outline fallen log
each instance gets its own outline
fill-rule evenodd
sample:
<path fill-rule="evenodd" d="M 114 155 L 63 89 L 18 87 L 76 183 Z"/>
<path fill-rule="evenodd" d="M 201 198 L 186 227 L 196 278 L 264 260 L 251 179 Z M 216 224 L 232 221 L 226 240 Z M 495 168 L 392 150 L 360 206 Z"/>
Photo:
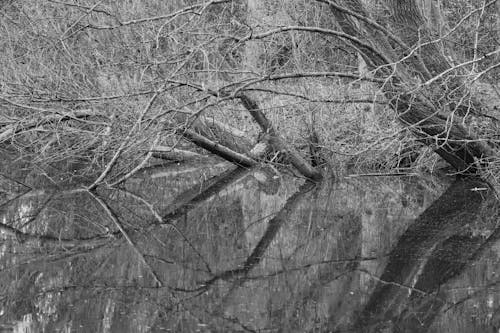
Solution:
<path fill-rule="evenodd" d="M 181 128 L 177 130 L 177 134 L 181 135 L 198 146 L 239 166 L 246 167 L 253 167 L 258 165 L 258 161 L 244 154 L 235 151 L 223 145 L 211 140 L 204 136 L 198 133 L 193 130 L 185 128 Z"/>
<path fill-rule="evenodd" d="M 242 103 L 260 127 L 263 133 L 266 133 L 269 137 L 269 142 L 272 148 L 285 154 L 290 162 L 303 176 L 316 181 L 321 180 L 323 177 L 320 171 L 316 170 L 311 164 L 307 162 L 293 146 L 287 144 L 274 128 L 266 116 L 259 107 L 258 103 L 245 94 L 240 94 L 239 97 Z"/>

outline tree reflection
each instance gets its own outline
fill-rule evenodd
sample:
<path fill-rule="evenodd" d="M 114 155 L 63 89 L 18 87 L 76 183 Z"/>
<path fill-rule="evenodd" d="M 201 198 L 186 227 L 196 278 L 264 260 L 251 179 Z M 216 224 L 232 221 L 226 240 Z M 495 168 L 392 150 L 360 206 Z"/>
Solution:
<path fill-rule="evenodd" d="M 465 268 L 485 250 L 484 246 L 499 238 L 495 220 L 498 216 L 497 200 L 494 192 L 487 183 L 479 179 L 461 179 L 454 182 L 430 207 L 425 210 L 405 232 L 391 252 L 389 261 L 375 289 L 362 312 L 359 325 L 370 331 L 377 332 L 392 326 L 394 332 L 427 332 L 443 307 L 447 304 L 446 291 L 440 291 L 441 286 L 460 274 Z"/>
<path fill-rule="evenodd" d="M 496 222 L 498 205 L 493 191 L 480 179 L 457 180 L 430 206 L 420 181 L 367 179 L 315 185 L 299 180 L 241 168 L 205 175 L 206 170 L 183 178 L 168 177 L 168 165 L 159 179 L 144 173 L 116 187 L 99 187 L 89 192 L 79 181 L 54 184 L 32 170 L 27 174 L 12 172 L 2 179 L 0 279 L 1 309 L 0 321 L 18 329 L 22 325 L 33 332 L 67 330 L 78 332 L 196 331 L 299 332 L 337 331 L 378 332 L 432 331 L 432 325 L 458 308 L 478 297 L 492 297 L 487 288 L 497 287 L 496 277 L 482 277 L 474 286 L 485 286 L 471 294 L 455 294 L 453 283 L 463 282 L 465 272 L 490 253 L 500 235 Z"/>

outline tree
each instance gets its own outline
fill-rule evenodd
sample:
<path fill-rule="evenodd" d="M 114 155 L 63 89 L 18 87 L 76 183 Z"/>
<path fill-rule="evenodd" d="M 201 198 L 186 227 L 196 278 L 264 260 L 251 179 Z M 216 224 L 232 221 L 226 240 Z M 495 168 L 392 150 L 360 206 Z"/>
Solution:
<path fill-rule="evenodd" d="M 423 11 L 426 3 L 414 1 L 387 1 L 383 3 L 391 13 L 385 27 L 369 18 L 367 11 L 361 2 L 346 1 L 341 8 L 336 2 L 324 1 L 329 4 L 344 31 L 355 37 L 369 36 L 368 40 L 356 39 L 357 46 L 366 61 L 375 70 L 381 71 L 385 77 L 391 77 L 392 81 L 384 90 L 391 104 L 404 124 L 411 127 L 427 144 L 432 145 L 437 153 L 459 171 L 475 171 L 474 159 L 482 160 L 493 155 L 491 147 L 467 132 L 456 118 L 474 113 L 480 113 L 481 105 L 472 97 L 467 97 L 470 93 L 466 87 L 497 65 L 487 68 L 482 72 L 477 72 L 477 63 L 498 54 L 500 50 L 484 49 L 481 57 L 477 55 L 479 44 L 474 46 L 473 59 L 454 66 L 447 60 L 447 55 L 453 55 L 450 49 L 446 47 L 446 38 L 451 32 L 441 35 L 435 33 L 441 32 L 440 8 L 432 5 L 430 19 L 425 20 Z M 487 6 L 493 6 L 493 1 L 475 10 L 484 15 Z M 473 66 L 465 70 L 466 64 Z M 483 18 L 479 16 L 478 23 Z"/>

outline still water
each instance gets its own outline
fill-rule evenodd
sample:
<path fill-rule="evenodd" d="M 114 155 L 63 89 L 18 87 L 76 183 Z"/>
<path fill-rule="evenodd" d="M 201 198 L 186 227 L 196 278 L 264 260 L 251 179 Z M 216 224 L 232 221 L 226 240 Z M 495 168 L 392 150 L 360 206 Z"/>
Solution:
<path fill-rule="evenodd" d="M 0 332 L 455 332 L 497 332 L 500 325 L 500 237 L 497 196 L 487 184 L 478 179 L 447 180 L 395 177 L 344 177 L 314 185 L 270 169 L 251 170 L 235 169 L 225 163 L 213 162 L 204 166 L 169 164 L 148 167 L 116 188 L 99 187 L 92 193 L 81 189 L 93 179 L 71 176 L 63 171 L 4 168 L 0 175 Z"/>

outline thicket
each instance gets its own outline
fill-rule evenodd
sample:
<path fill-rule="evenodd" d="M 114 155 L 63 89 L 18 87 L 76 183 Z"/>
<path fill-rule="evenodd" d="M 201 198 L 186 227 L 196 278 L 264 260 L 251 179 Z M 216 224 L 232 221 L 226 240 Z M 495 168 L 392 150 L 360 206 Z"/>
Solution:
<path fill-rule="evenodd" d="M 499 1 L 407 1 L 406 5 L 393 1 L 239 1 L 223 0 L 201 1 L 49 1 L 2 1 L 0 12 L 0 140 L 2 149 L 39 168 L 70 159 L 80 161 L 74 172 L 61 176 L 92 175 L 91 188 L 103 183 L 117 184 L 157 158 L 180 159 L 208 150 L 241 165 L 248 166 L 261 163 L 292 164 L 306 177 L 316 178 L 319 166 L 327 164 L 334 169 L 435 170 L 441 163 L 436 151 L 461 172 L 477 168 L 496 181 L 499 169 L 495 148 L 498 144 L 499 72 Z M 432 111 L 420 114 L 422 105 Z M 417 8 L 418 16 L 406 15 Z"/>

